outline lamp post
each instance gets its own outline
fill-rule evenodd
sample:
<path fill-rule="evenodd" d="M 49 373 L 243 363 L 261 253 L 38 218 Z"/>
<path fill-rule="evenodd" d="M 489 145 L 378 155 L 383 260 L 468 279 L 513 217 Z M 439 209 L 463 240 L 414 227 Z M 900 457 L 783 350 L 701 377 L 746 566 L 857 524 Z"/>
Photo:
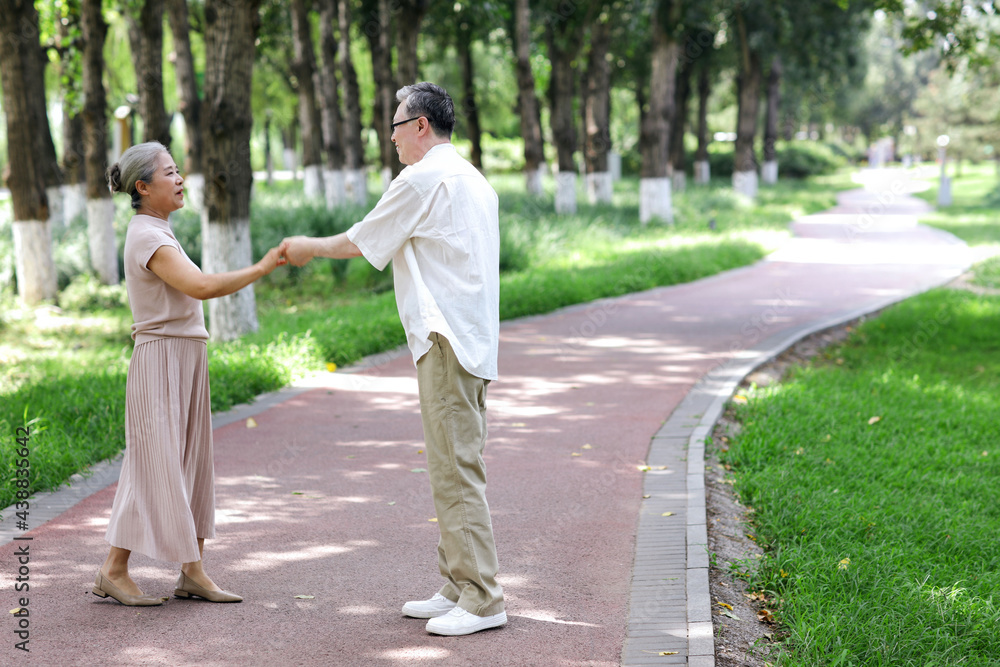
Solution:
<path fill-rule="evenodd" d="M 946 207 L 951 205 L 952 201 L 950 181 L 946 173 L 946 147 L 950 140 L 949 135 L 939 135 L 937 140 L 939 159 L 941 166 L 940 182 L 937 201 L 939 207 Z"/>

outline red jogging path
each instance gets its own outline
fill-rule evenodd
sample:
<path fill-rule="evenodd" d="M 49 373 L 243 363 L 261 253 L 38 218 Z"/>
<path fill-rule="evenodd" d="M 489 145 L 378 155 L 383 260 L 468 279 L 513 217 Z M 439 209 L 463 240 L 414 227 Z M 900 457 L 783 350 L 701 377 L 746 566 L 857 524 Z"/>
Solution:
<path fill-rule="evenodd" d="M 809 331 L 842 321 L 950 280 L 969 265 L 969 251 L 952 236 L 914 224 L 925 204 L 904 194 L 908 184 L 901 172 L 870 173 L 873 190 L 842 193 L 837 209 L 795 222 L 796 238 L 764 262 L 700 281 L 570 308 L 549 315 L 504 323 L 501 330 L 500 380 L 489 387 L 488 491 L 507 602 L 508 626 L 457 639 L 428 635 L 422 621 L 401 616 L 403 602 L 429 596 L 441 585 L 436 566 L 437 526 L 430 497 L 412 361 L 407 353 L 388 355 L 365 368 L 321 376 L 308 388 L 289 389 L 219 417 L 216 431 L 217 537 L 206 545 L 206 566 L 219 585 L 246 598 L 238 605 L 171 598 L 163 607 L 133 608 L 91 595 L 92 581 L 108 550 L 103 538 L 116 484 L 95 491 L 45 523 L 34 512 L 29 533 L 7 529 L 7 537 L 31 537 L 0 545 L 0 609 L 19 608 L 17 549 L 29 548 L 29 654 L 15 648 L 19 618 L 9 615 L 0 627 L 0 665 L 418 665 L 611 666 L 623 664 L 712 664 L 706 554 L 697 541 L 704 532 L 704 502 L 699 479 L 700 461 L 686 460 L 708 428 L 704 411 L 684 416 L 676 408 L 719 369 L 746 371 Z M 179 568 L 135 555 L 132 575 L 147 593 L 170 595 Z M 666 462 L 655 479 L 639 468 L 653 456 Z M 714 389 L 716 411 L 738 377 Z M 34 508 L 56 504 L 63 491 L 37 499 Z"/>

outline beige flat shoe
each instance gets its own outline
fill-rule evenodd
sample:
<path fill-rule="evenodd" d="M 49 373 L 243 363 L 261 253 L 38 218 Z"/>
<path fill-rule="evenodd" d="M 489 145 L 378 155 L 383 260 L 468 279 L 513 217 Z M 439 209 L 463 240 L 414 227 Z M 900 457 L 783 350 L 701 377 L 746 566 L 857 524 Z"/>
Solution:
<path fill-rule="evenodd" d="M 227 591 L 210 591 L 197 584 L 190 579 L 182 572 L 175 588 L 174 595 L 179 598 L 189 598 L 193 596 L 199 597 L 212 602 L 224 603 L 233 602 L 240 602 L 244 599 L 240 596 Z"/>
<path fill-rule="evenodd" d="M 131 595 L 123 592 L 107 579 L 106 579 L 99 570 L 92 593 L 102 598 L 106 598 L 110 596 L 122 604 L 128 606 L 156 606 L 161 605 L 168 599 L 165 597 L 158 597 L 144 594 L 140 595 Z"/>

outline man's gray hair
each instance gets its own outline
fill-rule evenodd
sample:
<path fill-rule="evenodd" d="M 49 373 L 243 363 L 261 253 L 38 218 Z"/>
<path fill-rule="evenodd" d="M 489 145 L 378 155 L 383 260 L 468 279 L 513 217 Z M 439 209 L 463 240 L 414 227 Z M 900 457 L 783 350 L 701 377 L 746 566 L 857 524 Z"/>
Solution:
<path fill-rule="evenodd" d="M 455 115 L 453 101 L 445 89 L 433 83 L 423 82 L 401 87 L 396 94 L 397 102 L 405 102 L 409 116 L 425 116 L 437 136 L 450 138 L 455 125 Z"/>

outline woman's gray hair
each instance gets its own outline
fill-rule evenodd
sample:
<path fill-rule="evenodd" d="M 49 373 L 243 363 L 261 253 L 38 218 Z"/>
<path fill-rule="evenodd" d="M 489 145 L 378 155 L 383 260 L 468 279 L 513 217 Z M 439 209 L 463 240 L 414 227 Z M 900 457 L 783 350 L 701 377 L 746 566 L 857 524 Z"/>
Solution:
<path fill-rule="evenodd" d="M 136 182 L 140 180 L 147 183 L 151 182 L 157 166 L 157 159 L 160 153 L 169 153 L 168 149 L 158 141 L 152 141 L 135 145 L 126 150 L 115 164 L 108 168 L 106 173 L 109 189 L 112 193 L 123 192 L 131 196 L 131 207 L 136 210 L 141 206 L 141 196 L 136 189 Z"/>
<path fill-rule="evenodd" d="M 408 113 L 412 116 L 425 116 L 437 136 L 450 138 L 452 134 L 456 121 L 453 101 L 444 88 L 429 82 L 421 82 L 400 88 L 396 94 L 397 102 L 405 102 Z"/>

